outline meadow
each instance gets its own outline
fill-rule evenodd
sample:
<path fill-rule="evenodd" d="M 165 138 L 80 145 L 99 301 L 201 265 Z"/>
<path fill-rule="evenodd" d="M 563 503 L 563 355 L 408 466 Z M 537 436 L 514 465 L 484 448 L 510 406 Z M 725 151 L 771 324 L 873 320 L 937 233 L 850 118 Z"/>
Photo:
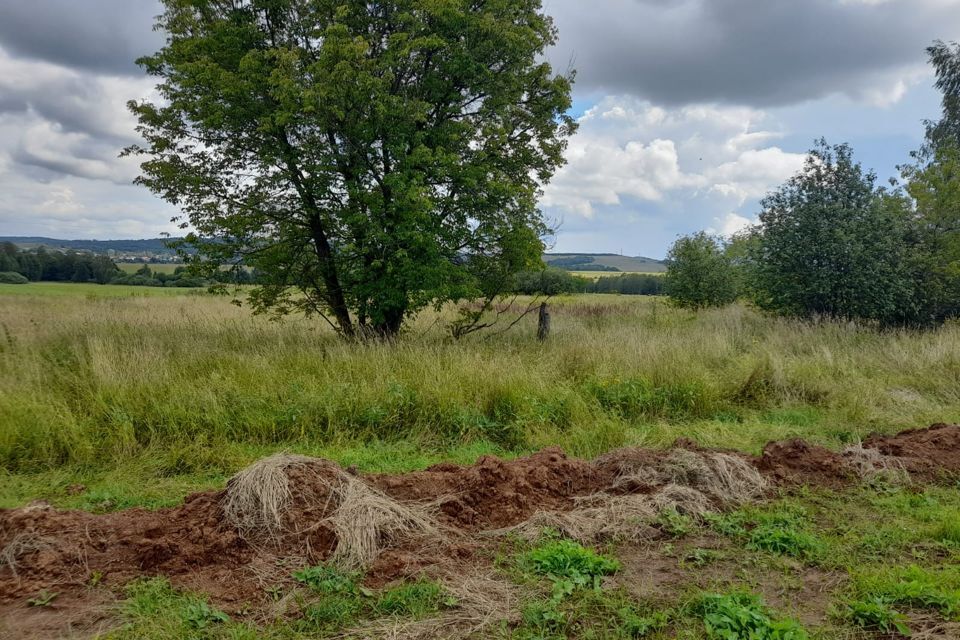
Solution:
<path fill-rule="evenodd" d="M 257 317 L 225 297 L 171 289 L 59 284 L 0 286 L 0 507 L 19 507 L 38 499 L 82 513 L 24 509 L 0 512 L 0 571 L 15 598 L 0 599 L 0 635 L 54 637 L 68 627 L 119 640 L 359 637 L 610 638 L 768 639 L 777 640 L 890 638 L 914 628 L 920 638 L 953 638 L 960 629 L 960 491 L 951 483 L 906 483 L 895 467 L 872 470 L 860 484 L 772 488 L 751 466 L 719 452 L 665 451 L 679 437 L 710 447 L 758 454 L 768 441 L 798 437 L 838 450 L 854 447 L 871 432 L 891 433 L 936 422 L 960 422 L 960 326 L 952 324 L 931 332 L 883 331 L 847 323 L 812 323 L 769 317 L 743 305 L 697 312 L 680 310 L 657 297 L 584 295 L 552 299 L 553 332 L 545 343 L 537 342 L 533 316 L 513 327 L 454 341 L 443 327 L 456 309 L 422 313 L 397 343 L 345 343 L 318 319 Z M 400 473 L 447 461 L 468 465 L 489 453 L 515 462 L 484 464 L 491 474 L 477 490 L 495 505 L 517 499 L 511 474 L 590 468 L 543 453 L 536 463 L 520 457 L 552 444 L 585 459 L 635 444 L 661 453 L 640 454 L 645 473 L 676 474 L 676 464 L 702 465 L 683 471 L 690 485 L 667 508 L 648 496 L 605 493 L 601 505 L 567 513 L 583 526 L 621 527 L 612 539 L 538 523 L 532 535 L 462 529 L 456 536 L 403 547 L 414 567 L 377 563 L 368 573 L 288 547 L 264 548 L 234 567 L 231 555 L 182 556 L 197 567 L 184 572 L 178 557 L 213 543 L 203 508 L 215 493 L 184 503 L 187 493 L 227 487 L 234 473 L 274 474 L 277 451 L 331 459 L 352 470 L 338 481 L 360 492 L 343 505 L 367 520 L 348 523 L 356 532 L 373 527 L 372 543 L 391 545 L 381 513 L 410 514 L 423 507 L 364 489 L 368 482 L 394 488 L 399 481 L 350 473 Z M 718 463 L 751 489 L 734 502 L 709 478 Z M 130 551 L 156 556 L 159 568 L 123 574 Z M 466 561 L 435 549 L 469 539 L 474 547 Z M 691 495 L 725 504 L 721 510 L 684 502 Z M 645 515 L 625 517 L 615 509 L 629 503 Z M 614 451 L 623 465 L 635 449 Z M 301 492 L 314 487 L 300 469 Z M 423 486 L 435 494 L 444 488 L 429 479 Z M 316 496 L 305 503 L 310 510 L 325 502 Z"/>
<path fill-rule="evenodd" d="M 696 313 L 676 309 L 660 298 L 592 295 L 554 299 L 552 336 L 544 345 L 537 342 L 532 316 L 506 333 L 496 330 L 454 342 L 442 327 L 454 310 L 422 313 L 398 344 L 346 344 L 319 320 L 254 316 L 225 297 L 160 288 L 35 283 L 0 287 L 0 462 L 5 474 L 0 505 L 12 507 L 39 496 L 72 506 L 78 499 L 62 495 L 63 486 L 81 481 L 122 504 L 165 504 L 181 496 L 168 487 L 212 487 L 255 458 L 280 450 L 328 456 L 369 471 L 401 471 L 449 458 L 465 463 L 486 452 L 515 456 L 555 443 L 576 456 L 590 457 L 625 445 L 666 446 L 681 436 L 704 444 L 757 453 L 767 441 L 797 436 L 838 448 L 875 431 L 887 433 L 937 422 L 960 422 L 960 327 L 952 324 L 932 332 L 881 332 L 849 324 L 809 323 L 768 317 L 742 305 Z"/>

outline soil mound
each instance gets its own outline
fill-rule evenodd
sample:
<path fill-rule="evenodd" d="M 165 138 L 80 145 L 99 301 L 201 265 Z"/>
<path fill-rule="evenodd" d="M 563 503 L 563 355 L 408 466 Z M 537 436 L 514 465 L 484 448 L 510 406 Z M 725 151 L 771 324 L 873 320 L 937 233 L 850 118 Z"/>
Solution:
<path fill-rule="evenodd" d="M 844 459 L 842 455 L 820 446 L 812 445 L 801 439 L 795 439 L 786 441 L 769 443 L 764 449 L 762 454 L 755 464 L 758 469 L 776 483 L 789 485 L 806 484 L 834 487 L 848 483 L 854 479 L 854 472 Z"/>
<path fill-rule="evenodd" d="M 123 584 L 137 577 L 158 574 L 173 576 L 191 574 L 191 582 L 216 585 L 223 570 L 227 567 L 245 565 L 251 560 L 251 550 L 236 531 L 222 526 L 221 491 L 190 495 L 180 507 L 153 512 L 139 509 L 101 515 L 75 511 L 58 511 L 43 503 L 0 512 L 0 549 L 6 550 L 4 567 L 0 568 L 0 602 L 20 599 L 46 589 L 62 592 L 96 583 Z M 242 599 L 246 593 L 239 587 L 234 596 Z"/>
<path fill-rule="evenodd" d="M 960 475 L 960 425 L 937 424 L 928 428 L 905 431 L 893 436 L 872 436 L 863 442 L 864 448 L 877 450 L 882 454 L 900 459 L 903 466 L 912 476 L 930 481 L 955 478 Z"/>
<path fill-rule="evenodd" d="M 470 530 L 506 527 L 525 520 L 538 510 L 561 510 L 573 508 L 573 497 L 596 493 L 612 481 L 611 474 L 587 461 L 569 458 L 560 448 L 550 447 L 530 456 L 507 461 L 491 456 L 483 456 L 474 465 L 466 467 L 450 464 L 438 464 L 423 471 L 394 476 L 382 475 L 370 478 L 378 488 L 395 499 L 403 501 L 433 501 L 439 505 L 440 517 L 446 524 Z"/>
<path fill-rule="evenodd" d="M 192 494 L 178 507 L 156 511 L 136 509 L 102 515 L 59 511 L 43 503 L 0 512 L 0 616 L 24 608 L 26 599 L 44 590 L 59 592 L 62 602 L 88 600 L 111 592 L 89 586 L 119 587 L 140 576 L 165 575 L 175 586 L 205 592 L 226 612 L 269 600 L 264 587 L 285 583 L 297 567 L 328 561 L 367 572 L 368 580 L 383 585 L 398 577 L 473 561 L 489 535 L 550 525 L 575 538 L 594 541 L 627 534 L 639 539 L 655 534 L 650 527 L 659 512 L 670 508 L 693 516 L 758 498 L 771 485 L 809 484 L 836 488 L 868 477 L 874 470 L 903 471 L 916 481 L 935 481 L 960 476 L 960 426 L 937 425 L 888 437 L 875 436 L 841 454 L 797 440 L 768 444 L 760 458 L 703 449 L 682 441 L 666 452 L 634 448 L 612 452 L 592 462 L 570 458 L 557 447 L 511 461 L 485 456 L 469 467 L 441 463 L 418 473 L 361 476 L 330 461 L 286 455 L 271 456 L 237 474 L 223 491 Z"/>

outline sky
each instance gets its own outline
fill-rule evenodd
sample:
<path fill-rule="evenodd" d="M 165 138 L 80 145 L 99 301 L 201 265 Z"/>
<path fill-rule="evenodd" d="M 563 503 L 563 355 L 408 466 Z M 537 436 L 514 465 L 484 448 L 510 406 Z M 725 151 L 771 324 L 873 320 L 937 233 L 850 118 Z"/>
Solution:
<path fill-rule="evenodd" d="M 544 190 L 541 207 L 557 232 L 550 245 L 555 252 L 604 252 L 663 257 L 677 236 L 700 230 L 729 235 L 756 220 L 761 197 L 797 171 L 815 138 L 851 143 L 859 160 L 885 181 L 922 141 L 924 120 L 938 117 L 939 101 L 924 49 L 935 40 L 960 40 L 960 0 L 543 0 L 559 31 L 559 41 L 547 56 L 558 72 L 576 69 L 573 111 L 581 126 L 567 148 L 567 163 Z M 137 160 L 117 157 L 122 148 L 137 141 L 134 119 L 124 107 L 128 100 L 154 97 L 153 84 L 132 61 L 162 46 L 163 35 L 152 30 L 157 0 L 34 0 L 0 2 L 0 236 L 23 235 L 78 239 L 143 238 L 175 231 L 172 207 L 132 182 L 138 173 Z"/>

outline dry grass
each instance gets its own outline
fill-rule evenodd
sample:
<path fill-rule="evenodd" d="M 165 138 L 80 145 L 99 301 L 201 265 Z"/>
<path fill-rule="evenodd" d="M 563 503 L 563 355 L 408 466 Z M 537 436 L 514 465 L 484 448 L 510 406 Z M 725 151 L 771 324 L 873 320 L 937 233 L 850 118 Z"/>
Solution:
<path fill-rule="evenodd" d="M 845 448 L 842 452 L 845 461 L 861 480 L 868 481 L 880 480 L 897 485 L 905 485 L 910 483 L 911 479 L 901 460 L 893 456 L 888 456 L 875 449 L 864 448 L 862 442 Z"/>
<path fill-rule="evenodd" d="M 242 470 L 229 480 L 222 504 L 222 508 L 227 522 L 240 531 L 244 538 L 251 540 L 267 540 L 278 542 L 283 535 L 288 532 L 284 522 L 292 497 L 288 470 L 294 466 L 333 465 L 319 459 L 283 453 L 279 453 L 262 459 Z"/>
<path fill-rule="evenodd" d="M 650 466 L 644 458 L 639 464 L 631 464 L 630 449 L 610 455 L 619 457 L 620 475 L 613 485 L 615 489 L 633 486 L 665 486 L 672 485 L 698 491 L 711 500 L 723 505 L 735 505 L 749 501 L 762 495 L 767 488 L 767 482 L 751 464 L 742 458 L 729 454 L 675 449 L 660 463 Z"/>
<path fill-rule="evenodd" d="M 291 535 L 299 541 L 301 534 L 327 526 L 336 535 L 337 545 L 329 560 L 345 570 L 363 569 L 369 566 L 384 549 L 411 537 L 440 537 L 439 530 L 427 506 L 419 504 L 401 504 L 330 461 L 315 458 L 278 454 L 259 461 L 240 472 L 229 481 L 222 503 L 226 521 L 240 531 L 244 538 L 254 543 L 271 543 L 277 547 Z M 290 472 L 297 468 L 297 486 L 295 492 L 291 487 Z M 317 506 L 322 517 L 310 522 L 306 513 L 316 513 Z"/>
<path fill-rule="evenodd" d="M 597 463 L 606 466 L 613 465 L 620 471 L 612 486 L 613 493 L 601 493 L 577 499 L 574 510 L 563 512 L 539 512 L 520 524 L 493 532 L 497 534 L 511 533 L 529 540 L 536 539 L 545 528 L 553 529 L 567 537 L 586 544 L 614 539 L 636 541 L 649 538 L 652 532 L 650 523 L 664 512 L 672 511 L 693 517 L 700 517 L 719 508 L 741 504 L 760 497 L 767 489 L 768 484 L 755 468 L 742 458 L 728 454 L 677 449 L 660 461 L 651 464 L 649 453 L 636 449 L 625 449 L 604 455 Z M 618 495 L 641 486 L 645 492 Z"/>
<path fill-rule="evenodd" d="M 376 620 L 333 637 L 346 639 L 397 640 L 423 640 L 435 638 L 456 639 L 475 637 L 486 637 L 483 632 L 492 626 L 505 622 L 517 622 L 520 598 L 516 586 L 486 574 L 470 575 L 465 571 L 461 573 L 450 573 L 440 577 L 439 581 L 446 593 L 456 599 L 456 605 L 450 610 L 437 617 L 420 620 L 386 619 Z"/>
<path fill-rule="evenodd" d="M 53 544 L 50 541 L 34 532 L 29 531 L 19 533 L 8 543 L 0 550 L 0 570 L 8 566 L 14 578 L 18 576 L 17 569 L 19 559 L 25 555 L 48 548 Z"/>

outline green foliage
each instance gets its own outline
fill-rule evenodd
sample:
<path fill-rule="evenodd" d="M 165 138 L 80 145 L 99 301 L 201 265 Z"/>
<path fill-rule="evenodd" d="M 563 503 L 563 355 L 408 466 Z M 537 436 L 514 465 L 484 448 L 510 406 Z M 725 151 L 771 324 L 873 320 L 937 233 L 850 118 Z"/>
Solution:
<path fill-rule="evenodd" d="M 731 303 L 737 298 L 737 277 L 733 264 L 727 255 L 720 240 L 701 232 L 693 235 L 682 237 L 675 242 L 668 253 L 667 262 L 668 267 L 664 279 L 664 291 L 677 304 L 682 307 L 699 308 L 721 306 Z"/>
<path fill-rule="evenodd" d="M 893 609 L 885 598 L 877 597 L 869 600 L 857 600 L 846 604 L 842 614 L 855 625 L 869 631 L 887 634 L 899 633 L 904 636 L 911 636 L 911 631 L 907 623 L 908 619 L 905 615 Z"/>
<path fill-rule="evenodd" d="M 361 618 L 396 616 L 419 618 L 435 613 L 446 607 L 454 606 L 456 602 L 446 594 L 438 583 L 424 579 L 402 584 L 378 593 L 364 587 L 358 583 L 359 574 L 344 573 L 329 565 L 319 565 L 302 569 L 293 574 L 295 579 L 308 587 L 321 598 L 304 604 L 302 626 L 315 631 L 331 631 L 345 628 Z"/>
<path fill-rule="evenodd" d="M 383 592 L 376 601 L 373 609 L 378 615 L 387 616 L 401 616 L 419 618 L 435 613 L 445 607 L 455 606 L 456 600 L 447 596 L 441 586 L 434 581 L 419 580 L 412 583 L 403 584 Z"/>
<path fill-rule="evenodd" d="M 695 524 L 692 518 L 678 512 L 674 509 L 669 509 L 660 513 L 656 521 L 658 528 L 664 533 L 673 538 L 682 538 L 690 534 L 695 529 Z"/>
<path fill-rule="evenodd" d="M 901 167 L 903 178 L 906 182 L 906 193 L 914 202 L 905 204 L 913 219 L 911 240 L 913 244 L 910 264 L 916 284 L 917 317 L 928 322 L 938 322 L 960 315 L 960 146 L 938 146 L 929 156 L 925 156 L 915 164 Z"/>
<path fill-rule="evenodd" d="M 207 603 L 203 601 L 196 601 L 188 604 L 185 608 L 183 616 L 188 625 L 196 629 L 204 629 L 214 624 L 227 622 L 231 619 L 226 614 L 212 607 Z"/>
<path fill-rule="evenodd" d="M 705 518 L 712 528 L 719 533 L 738 540 L 745 544 L 746 548 L 808 560 L 814 560 L 824 548 L 821 540 L 807 530 L 807 519 L 803 511 L 786 506 L 769 511 L 753 509 L 746 509 L 723 514 L 708 514 Z"/>
<path fill-rule="evenodd" d="M 358 588 L 355 574 L 345 574 L 332 566 L 324 565 L 318 565 L 305 568 L 294 573 L 293 577 L 298 581 L 306 585 L 319 594 L 354 594 L 358 592 Z"/>
<path fill-rule="evenodd" d="M 825 317 L 872 320 L 885 324 L 896 324 L 909 315 L 912 301 L 912 281 L 907 264 L 906 218 L 903 211 L 889 204 L 875 187 L 875 174 L 866 172 L 854 161 L 851 148 L 846 144 L 830 146 L 822 140 L 809 153 L 803 170 L 763 200 L 757 240 L 749 246 L 753 291 L 759 306 L 776 312 L 805 317 Z"/>
<path fill-rule="evenodd" d="M 564 270 L 549 267 L 543 270 L 535 271 L 525 271 L 515 274 L 512 288 L 514 292 L 526 295 L 553 295 L 580 293 L 585 291 L 590 283 L 584 278 L 576 276 Z"/>
<path fill-rule="evenodd" d="M 701 597 L 694 607 L 695 612 L 702 618 L 709 638 L 719 640 L 806 640 L 810 637 L 800 624 L 792 620 L 775 620 L 757 596 L 747 593 L 734 593 L 732 594 L 708 594 Z"/>
<path fill-rule="evenodd" d="M 585 293 L 612 293 L 626 295 L 661 295 L 664 290 L 664 277 L 657 275 L 627 273 L 617 276 L 601 277 L 586 284 Z"/>
<path fill-rule="evenodd" d="M 164 49 L 138 61 L 159 83 L 160 103 L 130 103 L 147 143 L 127 151 L 144 157 L 140 182 L 179 206 L 194 230 L 180 246 L 198 249 L 189 261 L 210 271 L 241 256 L 268 279 L 248 298 L 257 311 L 324 313 L 343 335 L 394 335 L 415 311 L 450 300 L 494 297 L 508 290 L 513 273 L 540 265 L 545 227 L 536 203 L 537 192 L 562 163 L 565 141 L 577 126 L 568 114 L 572 77 L 555 76 L 542 53 L 555 42 L 556 30 L 537 0 L 478 4 L 429 0 L 369 2 L 282 0 L 237 6 L 208 0 L 167 0 L 157 27 L 168 35 Z"/>
<path fill-rule="evenodd" d="M 0 284 L 26 284 L 30 281 L 24 276 L 19 273 L 10 271 L 2 271 L 0 274 Z"/>
<path fill-rule="evenodd" d="M 213 607 L 203 598 L 192 594 L 179 592 L 173 589 L 164 577 L 142 579 L 132 582 L 126 588 L 127 599 L 122 604 L 121 610 L 128 624 L 114 632 L 107 634 L 106 638 L 190 638 L 209 637 L 216 627 L 238 631 L 244 628 L 234 624 L 226 614 Z"/>
<path fill-rule="evenodd" d="M 616 559 L 601 555 L 573 541 L 563 539 L 549 542 L 527 553 L 523 560 L 534 573 L 548 577 L 553 583 L 553 599 L 562 599 L 579 589 L 588 588 L 599 589 L 602 577 L 616 573 L 621 567 Z"/>
<path fill-rule="evenodd" d="M 889 604 L 937 611 L 945 617 L 952 620 L 960 620 L 960 571 L 955 564 L 939 570 L 931 570 L 915 565 L 907 567 L 890 567 L 878 570 L 870 570 L 859 572 L 854 578 L 853 583 L 856 594 L 862 599 L 873 601 L 880 599 Z"/>
<path fill-rule="evenodd" d="M 32 607 L 43 607 L 50 606 L 60 593 L 47 590 L 41 590 L 36 596 L 27 600 L 27 604 Z"/>

